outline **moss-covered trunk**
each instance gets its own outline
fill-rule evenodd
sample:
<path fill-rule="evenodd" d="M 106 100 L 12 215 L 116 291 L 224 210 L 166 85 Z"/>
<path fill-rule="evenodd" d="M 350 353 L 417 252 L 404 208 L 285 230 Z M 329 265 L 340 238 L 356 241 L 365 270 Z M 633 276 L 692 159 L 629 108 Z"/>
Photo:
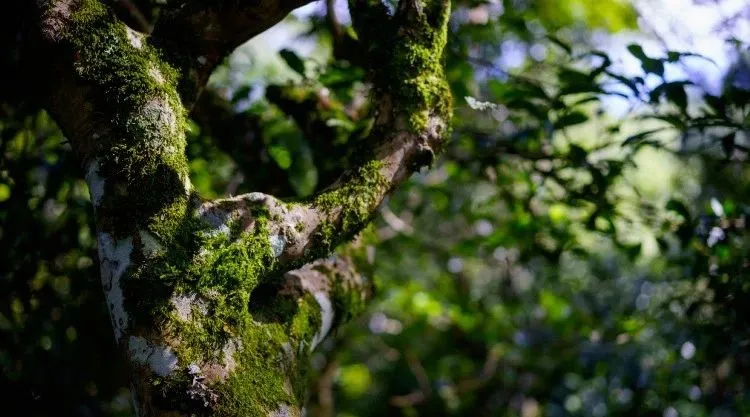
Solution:
<path fill-rule="evenodd" d="M 448 127 L 450 100 L 440 61 L 447 33 L 448 2 L 403 0 L 393 17 L 377 1 L 352 1 L 355 21 L 371 61 L 387 63 L 380 72 L 373 72 L 378 112 L 369 142 L 373 147 L 330 188 L 308 200 L 288 204 L 268 195 L 255 193 L 214 201 L 204 201 L 192 191 L 185 152 L 186 113 L 205 80 L 201 48 L 215 48 L 217 44 L 199 42 L 175 50 L 179 37 L 168 30 L 187 30 L 201 18 L 209 25 L 239 24 L 233 10 L 247 6 L 244 16 L 264 4 L 275 11 L 259 19 L 266 27 L 300 2 L 218 5 L 209 2 L 189 2 L 165 15 L 170 25 L 150 38 L 127 27 L 99 0 L 53 0 L 37 3 L 32 45 L 45 56 L 45 65 L 36 69 L 44 79 L 45 103 L 69 138 L 84 170 L 95 212 L 102 282 L 117 344 L 129 366 L 137 411 L 143 416 L 300 416 L 304 403 L 311 351 L 336 324 L 362 310 L 370 288 L 343 258 L 314 261 L 329 255 L 336 246 L 349 240 L 368 222 L 385 195 L 438 152 Z M 28 50 L 29 63 L 40 58 Z M 237 38 L 222 44 L 227 50 Z M 187 9 L 199 14 L 183 16 Z"/>

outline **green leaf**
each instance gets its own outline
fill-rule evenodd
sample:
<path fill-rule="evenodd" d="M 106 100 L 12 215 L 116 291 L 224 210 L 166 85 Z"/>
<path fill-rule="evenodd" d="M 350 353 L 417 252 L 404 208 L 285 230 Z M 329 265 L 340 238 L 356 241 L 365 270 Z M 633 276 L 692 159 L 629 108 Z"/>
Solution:
<path fill-rule="evenodd" d="M 642 61 L 645 59 L 649 59 L 649 58 L 645 53 L 640 45 L 636 44 L 629 44 L 627 47 L 628 50 L 633 56 Z"/>
<path fill-rule="evenodd" d="M 585 122 L 589 120 L 588 116 L 582 112 L 578 111 L 572 111 L 558 118 L 554 125 L 554 129 L 560 129 Z"/>
<path fill-rule="evenodd" d="M 647 73 L 652 73 L 657 75 L 661 77 L 664 73 L 664 65 L 663 61 L 656 59 L 647 59 L 642 61 L 642 66 L 643 70 Z"/>
<path fill-rule="evenodd" d="M 247 85 L 246 85 L 237 89 L 232 95 L 232 103 L 236 103 L 241 100 L 247 99 L 250 94 L 251 90 L 251 86 Z"/>
<path fill-rule="evenodd" d="M 668 100 L 672 102 L 680 108 L 684 113 L 687 109 L 688 101 L 687 95 L 684 86 L 686 84 L 678 83 L 669 83 L 665 90 L 665 95 Z"/>
<path fill-rule="evenodd" d="M 673 211 L 680 215 L 684 218 L 686 222 L 691 222 L 691 216 L 686 204 L 678 200 L 672 199 L 667 202 L 665 209 L 669 211 Z"/>
<path fill-rule="evenodd" d="M 667 62 L 674 63 L 678 62 L 681 59 L 685 57 L 693 57 L 700 58 L 709 62 L 715 65 L 717 65 L 715 61 L 708 57 L 695 53 L 686 52 L 668 51 L 667 54 Z"/>
<path fill-rule="evenodd" d="M 289 49 L 284 48 L 279 53 L 280 57 L 285 61 L 288 66 L 296 72 L 305 77 L 305 63 L 296 53 Z"/>
<path fill-rule="evenodd" d="M 582 165 L 586 162 L 586 158 L 588 153 L 585 149 L 580 146 L 575 144 L 571 144 L 569 151 L 568 156 L 573 166 L 578 166 Z"/>
<path fill-rule="evenodd" d="M 574 94 L 588 92 L 602 92 L 601 87 L 595 82 L 594 78 L 591 74 L 582 72 L 572 68 L 563 67 L 558 72 L 558 77 L 562 82 L 562 86 L 559 95 Z"/>
<path fill-rule="evenodd" d="M 710 94 L 705 94 L 703 98 L 708 105 L 714 110 L 717 115 L 724 115 L 726 112 L 726 105 L 724 97 L 718 96 L 714 96 Z"/>
<path fill-rule="evenodd" d="M 0 184 L 0 202 L 2 202 L 7 201 L 10 197 L 11 193 L 11 189 L 9 185 L 1 183 Z"/>
<path fill-rule="evenodd" d="M 692 218 L 690 212 L 685 203 L 675 199 L 671 199 L 665 206 L 666 210 L 675 212 L 685 220 L 678 228 L 676 232 L 677 237 L 685 244 L 693 237 Z"/>
<path fill-rule="evenodd" d="M 292 161 L 290 152 L 286 148 L 279 146 L 274 146 L 269 148 L 268 152 L 281 168 L 285 170 L 289 169 Z"/>
<path fill-rule="evenodd" d="M 368 368 L 363 364 L 353 364 L 340 368 L 338 379 L 342 390 L 347 394 L 351 396 L 360 396 L 366 393 L 372 384 L 372 377 Z"/>
<path fill-rule="evenodd" d="M 660 59 L 655 59 L 647 56 L 640 45 L 634 44 L 630 44 L 627 48 L 630 53 L 635 57 L 641 61 L 641 65 L 643 70 L 647 73 L 653 73 L 659 76 L 663 76 L 664 70 L 664 62 Z"/>
<path fill-rule="evenodd" d="M 590 76 L 592 79 L 605 72 L 607 68 L 611 66 L 612 62 L 609 56 L 605 52 L 599 51 L 593 51 L 586 55 L 590 56 L 594 56 L 598 57 L 602 59 L 602 63 L 594 68 L 590 73 Z"/>
<path fill-rule="evenodd" d="M 592 96 L 587 96 L 575 101 L 571 103 L 571 107 L 573 107 L 577 106 L 591 102 L 596 102 L 600 101 L 598 96 L 594 95 L 590 95 Z"/>
<path fill-rule="evenodd" d="M 627 138 L 621 145 L 623 147 L 627 146 L 631 146 L 640 142 L 644 140 L 649 136 L 657 132 L 664 130 L 666 128 L 659 128 L 657 129 L 647 130 L 631 136 Z"/>
<path fill-rule="evenodd" d="M 686 126 L 686 123 L 682 116 L 678 114 L 664 114 L 660 115 L 646 115 L 641 117 L 641 119 L 651 119 L 663 121 L 670 124 L 675 128 L 679 130 L 684 130 Z"/>
<path fill-rule="evenodd" d="M 642 250 L 642 243 L 637 243 L 639 244 L 629 245 L 624 248 L 628 257 L 631 261 L 637 258 L 641 254 Z"/>
<path fill-rule="evenodd" d="M 555 294 L 551 291 L 545 290 L 541 290 L 540 295 L 540 304 L 547 314 L 548 317 L 553 321 L 565 320 L 571 313 L 571 309 L 566 299 Z"/>
<path fill-rule="evenodd" d="M 639 86 L 644 82 L 638 77 L 631 79 L 614 73 L 610 71 L 604 71 L 604 73 L 628 87 L 633 93 L 637 97 L 640 93 Z"/>
<path fill-rule="evenodd" d="M 683 113 L 687 110 L 688 100 L 685 88 L 686 85 L 692 85 L 693 83 L 689 81 L 675 81 L 671 82 L 667 82 L 660 85 L 650 93 L 650 101 L 655 104 L 658 103 L 661 97 L 666 97 L 667 100 L 678 106 Z"/>
<path fill-rule="evenodd" d="M 667 61 L 671 63 L 674 63 L 678 61 L 682 55 L 681 53 L 673 51 L 668 51 L 667 54 Z"/>

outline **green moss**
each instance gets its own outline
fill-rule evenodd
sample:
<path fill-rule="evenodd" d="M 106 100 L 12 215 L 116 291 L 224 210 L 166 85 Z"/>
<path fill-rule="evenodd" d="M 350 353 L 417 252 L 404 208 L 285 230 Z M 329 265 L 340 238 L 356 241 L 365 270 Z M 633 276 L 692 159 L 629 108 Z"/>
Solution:
<path fill-rule="evenodd" d="M 313 205 L 329 215 L 340 209 L 338 219 L 334 222 L 325 222 L 319 228 L 318 233 L 314 237 L 321 253 L 317 255 L 325 256 L 341 242 L 351 239 L 371 218 L 375 209 L 388 186 L 388 181 L 383 176 L 380 171 L 383 166 L 381 161 L 373 160 L 364 164 L 350 175 L 351 177 L 343 180 L 343 185 L 337 188 L 322 193 L 313 200 Z"/>
<path fill-rule="evenodd" d="M 97 122 L 109 130 L 92 142 L 91 154 L 100 162 L 100 176 L 105 179 L 106 197 L 97 211 L 103 232 L 132 236 L 144 229 L 156 236 L 167 250 L 153 258 L 143 259 L 143 254 L 137 253 L 122 285 L 133 331 L 163 336 L 174 348 L 181 369 L 167 378 L 153 378 L 152 383 L 164 386 L 170 400 L 161 406 L 176 409 L 187 406 L 186 391 L 192 380 L 183 371 L 188 364 L 223 363 L 225 346 L 239 340 L 234 358 L 236 367 L 225 381 L 210 383 L 209 388 L 222 398 L 212 416 L 255 416 L 278 410 L 284 403 L 297 410 L 304 401 L 311 348 L 308 343 L 321 326 L 320 307 L 310 294 L 292 303 L 269 306 L 265 314 L 250 309 L 251 293 L 274 272 L 276 262 L 267 232 L 268 214 L 259 209 L 252 213 L 255 224 L 251 230 L 242 230 L 238 221 L 225 234 L 212 230 L 192 213 L 195 205 L 184 186 L 188 173 L 185 151 L 186 114 L 176 92 L 179 76 L 144 39 L 140 48 L 133 46 L 127 29 L 97 0 L 81 0 L 71 18 L 73 22 L 65 36 L 74 51 L 77 82 L 93 86 Z M 388 183 L 380 173 L 381 164 L 373 160 L 358 170 L 339 188 L 324 193 L 314 200 L 314 205 L 328 212 L 340 210 L 337 222 L 324 225 L 318 237 L 321 255 L 357 232 L 369 219 Z M 408 110 L 416 115 L 437 98 L 432 81 L 414 75 L 416 81 L 387 85 L 418 104 Z M 344 287 L 334 289 L 333 300 L 341 312 L 363 303 Z M 194 297 L 189 317 L 181 317 L 170 302 L 174 296 Z M 403 65 L 418 68 L 427 57 L 416 52 Z M 415 126 L 422 120 L 415 116 L 408 117 Z"/>
<path fill-rule="evenodd" d="M 265 416 L 285 405 L 292 409 L 299 409 L 304 403 L 308 381 L 310 348 L 308 342 L 320 327 L 321 321 L 319 305 L 309 294 L 298 300 L 281 297 L 273 297 L 274 303 L 265 305 L 244 316 L 244 323 L 235 339 L 241 341 L 240 348 L 234 356 L 237 366 L 226 381 L 211 384 L 211 389 L 221 397 L 218 407 L 212 411 L 212 416 Z"/>
<path fill-rule="evenodd" d="M 287 387 L 287 383 L 283 366 L 294 366 L 287 363 L 289 359 L 284 357 L 283 345 L 287 340 L 284 327 L 275 323 L 266 325 L 251 324 L 251 328 L 246 331 L 242 342 L 247 344 L 236 357 L 240 365 L 227 381 L 217 386 L 217 391 L 222 398 L 219 407 L 215 412 L 214 416 L 266 416 L 268 412 L 278 410 L 282 404 L 298 404 L 293 394 Z"/>
<path fill-rule="evenodd" d="M 197 216 L 183 223 L 166 253 L 157 258 L 146 261 L 125 283 L 125 301 L 136 326 L 148 328 L 157 327 L 168 340 L 179 341 L 173 345 L 182 370 L 190 364 L 224 363 L 226 346 L 235 346 L 236 352 L 233 356 L 236 365 L 226 380 L 209 383 L 209 389 L 221 398 L 215 410 L 205 410 L 208 416 L 262 416 L 287 404 L 290 410 L 299 409 L 304 402 L 308 380 L 310 347 L 309 342 L 321 326 L 320 307 L 312 296 L 307 294 L 298 299 L 299 294 L 257 293 L 254 297 L 264 301 L 260 304 L 251 299 L 252 292 L 259 291 L 259 281 L 273 270 L 276 261 L 269 241 L 267 226 L 269 219 L 267 211 L 260 208 L 251 210 L 255 226 L 251 231 L 242 230 L 240 221 L 230 222 L 229 234 L 211 230 Z M 160 406 L 175 410 L 187 407 L 194 412 L 204 406 L 186 397 L 191 381 L 178 372 L 168 378 L 158 378 L 153 381 L 163 386 Z M 187 297 L 191 310 L 188 317 L 181 316 L 171 303 L 174 296 Z M 138 297 L 147 292 L 150 297 Z M 273 284 L 267 283 L 261 289 Z"/>
<path fill-rule="evenodd" d="M 420 133 L 426 129 L 429 116 L 433 114 L 446 119 L 450 117 L 451 107 L 451 94 L 443 70 L 442 57 L 447 38 L 447 25 L 450 7 L 445 7 L 438 16 L 429 16 L 430 10 L 439 8 L 438 3 L 442 0 L 426 0 L 425 15 L 415 17 L 414 21 L 409 23 L 409 36 L 400 37 L 394 45 L 389 71 L 383 72 L 387 88 L 393 93 L 396 110 L 407 117 L 409 130 Z"/>
<path fill-rule="evenodd" d="M 183 227 L 184 219 L 189 216 L 189 207 L 190 205 L 189 196 L 179 194 L 174 196 L 168 204 L 158 207 L 153 211 L 153 215 L 148 216 L 146 227 L 153 235 L 161 239 L 162 242 L 167 245 L 174 241 L 175 236 L 180 228 Z M 178 184 L 163 184 L 172 186 L 163 192 L 166 194 L 171 193 L 177 194 L 180 189 Z M 156 188 L 152 184 L 150 192 Z"/>
<path fill-rule="evenodd" d="M 320 329 L 322 324 L 322 318 L 320 306 L 313 296 L 306 294 L 303 298 L 299 300 L 299 310 L 292 321 L 290 328 L 290 333 L 299 345 L 300 357 L 297 363 L 297 373 L 292 381 L 292 387 L 299 404 L 303 404 L 308 390 L 309 380 L 311 346 L 308 343 Z"/>
<path fill-rule="evenodd" d="M 319 331 L 322 323 L 322 319 L 319 305 L 312 295 L 306 294 L 303 298 L 298 301 L 299 309 L 291 324 L 291 334 L 298 340 L 303 341 L 312 340 L 313 336 Z"/>
<path fill-rule="evenodd" d="M 226 347 L 233 346 L 236 351 L 232 357 L 236 364 L 226 381 L 213 381 L 208 388 L 221 398 L 215 410 L 205 410 L 208 416 L 262 416 L 286 403 L 292 409 L 299 408 L 304 399 L 310 348 L 297 348 L 311 338 L 320 322 L 319 312 L 312 308 L 313 299 L 292 300 L 265 306 L 265 311 L 251 310 L 251 295 L 258 285 L 260 278 L 266 276 L 276 263 L 267 233 L 267 212 L 252 209 L 255 226 L 251 231 L 241 230 L 239 221 L 230 224 L 229 233 L 221 233 L 216 230 L 206 230 L 207 225 L 195 217 L 183 223 L 167 253 L 156 259 L 149 260 L 125 282 L 125 300 L 134 323 L 146 328 L 160 327 L 160 333 L 169 340 L 179 341 L 173 345 L 182 370 L 190 364 L 224 363 Z M 186 406 L 193 412 L 204 407 L 185 398 L 190 388 L 190 380 L 177 373 L 167 378 L 156 379 L 164 388 L 160 406 L 179 411 Z M 190 308 L 189 317 L 185 317 L 173 307 L 171 300 L 175 296 L 187 298 Z M 150 297 L 138 296 L 146 292 Z M 275 301 L 280 297 L 267 297 Z"/>
<path fill-rule="evenodd" d="M 73 49 L 74 69 L 80 83 L 91 85 L 96 94 L 91 98 L 98 116 L 97 124 L 104 127 L 105 132 L 97 131 L 87 151 L 92 153 L 100 164 L 100 175 L 106 179 L 108 200 L 99 211 L 100 217 L 109 218 L 109 230 L 117 235 L 127 234 L 134 228 L 149 227 L 153 233 L 162 238 L 167 238 L 174 232 L 187 204 L 187 193 L 184 185 L 189 174 L 185 153 L 186 113 L 176 92 L 178 73 L 163 61 L 156 50 L 145 39 L 141 39 L 139 48 L 133 45 L 130 37 L 141 36 L 133 34 L 98 0 L 80 0 L 71 16 L 71 23 L 64 34 Z"/>
<path fill-rule="evenodd" d="M 443 51 L 447 41 L 448 25 L 450 6 L 443 0 L 423 0 L 424 8 L 423 13 L 411 13 L 406 16 L 391 18 L 376 4 L 358 12 L 355 21 L 359 31 L 365 32 L 365 38 L 372 46 L 368 58 L 375 67 L 375 85 L 392 96 L 395 113 L 403 117 L 407 125 L 407 129 L 415 133 L 425 132 L 430 116 L 437 116 L 446 120 L 450 119 L 452 102 L 450 91 L 444 74 L 442 62 Z M 377 32 L 373 33 L 373 28 L 378 28 Z M 393 34 L 388 36 L 383 32 Z"/>
<path fill-rule="evenodd" d="M 293 318 L 285 315 L 277 322 L 259 323 L 252 320 L 242 337 L 243 343 L 242 353 L 236 355 L 239 367 L 226 382 L 218 384 L 216 390 L 223 398 L 218 409 L 214 412 L 213 416 L 265 416 L 285 405 L 292 410 L 301 408 L 305 401 L 309 375 L 310 348 L 307 343 L 320 327 L 321 320 L 319 307 L 312 296 L 307 295 L 296 302 L 297 308 Z"/>
<path fill-rule="evenodd" d="M 337 326 L 347 322 L 365 312 L 368 304 L 369 298 L 362 295 L 366 288 L 353 288 L 353 284 L 340 279 L 332 281 L 334 285 L 332 296 L 335 311 L 337 312 L 333 326 Z M 363 283 L 363 285 L 372 285 L 369 283 Z M 361 279 L 365 279 L 363 276 Z"/>
<path fill-rule="evenodd" d="M 268 237 L 266 217 L 257 212 L 254 219 L 255 227 L 249 231 L 234 230 L 229 233 L 223 233 L 218 230 L 206 230 L 206 225 L 196 218 L 183 223 L 170 244 L 167 253 L 160 257 L 147 262 L 127 280 L 125 287 L 126 293 L 126 302 L 131 303 L 129 310 L 134 312 L 133 321 L 147 324 L 157 324 L 152 320 L 163 320 L 162 326 L 167 333 L 180 340 L 179 357 L 188 362 L 198 361 L 209 352 L 218 352 L 231 339 L 242 333 L 246 320 L 250 295 L 259 282 L 275 265 L 275 259 Z M 186 321 L 178 317 L 169 301 L 174 296 L 193 297 L 199 301 L 203 311 Z M 144 298 L 138 294 L 153 294 Z"/>
<path fill-rule="evenodd" d="M 308 384 L 310 351 L 306 343 L 320 326 L 320 313 L 315 300 L 309 295 L 299 300 L 283 300 L 294 303 L 295 308 L 290 309 L 282 303 L 267 308 L 274 310 L 247 316 L 243 332 L 236 338 L 242 342 L 233 358 L 237 365 L 226 380 L 209 383 L 207 389 L 218 398 L 215 409 L 196 402 L 188 396 L 192 380 L 182 372 L 172 375 L 169 379 L 159 378 L 154 379 L 164 393 L 164 397 L 156 399 L 161 407 L 172 410 L 186 410 L 192 414 L 216 417 L 262 417 L 287 405 L 289 410 L 299 410 L 304 403 Z M 263 315 L 266 320 L 255 321 L 256 315 Z"/>

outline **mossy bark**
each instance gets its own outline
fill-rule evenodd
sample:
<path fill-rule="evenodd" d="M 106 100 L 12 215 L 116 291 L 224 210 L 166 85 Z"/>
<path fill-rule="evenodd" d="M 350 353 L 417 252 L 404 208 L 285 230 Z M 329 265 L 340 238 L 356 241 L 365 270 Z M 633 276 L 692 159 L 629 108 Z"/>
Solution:
<path fill-rule="evenodd" d="M 440 62 L 447 31 L 448 1 L 403 0 L 395 16 L 381 13 L 377 2 L 354 1 L 356 25 L 374 63 L 386 58 L 384 47 L 395 44 L 395 52 L 380 71 L 373 71 L 378 113 L 370 138 L 371 150 L 327 189 L 305 201 L 288 203 L 258 192 L 209 202 L 192 192 L 185 153 L 186 113 L 202 84 L 187 62 L 213 42 L 189 42 L 181 51 L 176 30 L 189 30 L 197 21 L 181 14 L 204 5 L 209 24 L 228 25 L 216 33 L 227 33 L 223 48 L 238 41 L 229 29 L 241 22 L 220 5 L 224 2 L 186 2 L 190 7 L 170 11 L 167 27 L 157 29 L 153 38 L 129 29 L 99 0 L 51 0 L 39 4 L 35 47 L 49 54 L 45 88 L 47 106 L 70 140 L 86 174 L 95 210 L 102 280 L 117 342 L 131 371 L 137 410 L 141 416 L 299 416 L 304 404 L 311 351 L 335 325 L 361 311 L 370 292 L 368 284 L 343 260 L 314 261 L 329 255 L 339 245 L 352 239 L 368 222 L 385 196 L 438 151 L 445 137 L 450 116 L 450 98 Z M 254 33 L 301 1 L 275 3 L 260 25 L 242 32 Z M 379 38 L 368 24 L 388 29 Z M 186 38 L 194 41 L 206 27 Z M 259 2 L 243 11 L 257 10 Z"/>

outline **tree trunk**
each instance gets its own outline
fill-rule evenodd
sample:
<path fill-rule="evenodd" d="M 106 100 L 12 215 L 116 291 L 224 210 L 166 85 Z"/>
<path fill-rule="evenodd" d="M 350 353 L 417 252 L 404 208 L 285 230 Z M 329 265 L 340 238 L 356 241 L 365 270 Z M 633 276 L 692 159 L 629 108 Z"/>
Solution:
<path fill-rule="evenodd" d="M 377 112 L 366 151 L 333 185 L 310 199 L 285 203 L 270 195 L 257 193 L 213 201 L 202 200 L 191 187 L 185 153 L 186 116 L 215 65 L 237 45 L 274 24 L 305 1 L 171 1 L 151 35 L 136 32 L 121 22 L 98 0 L 39 0 L 24 12 L 30 23 L 20 61 L 33 77 L 44 81 L 36 88 L 68 138 L 85 171 L 96 218 L 102 282 L 118 347 L 130 370 L 136 407 L 140 416 L 301 416 L 307 389 L 310 354 L 332 328 L 363 309 L 371 290 L 345 257 L 327 258 L 335 247 L 352 239 L 368 222 L 385 196 L 419 167 L 429 163 L 444 141 L 451 113 L 449 93 L 439 61 L 447 38 L 448 0 L 402 0 L 393 16 L 378 0 L 352 0 L 353 20 L 365 53 L 364 63 L 373 62 L 372 79 Z"/>

